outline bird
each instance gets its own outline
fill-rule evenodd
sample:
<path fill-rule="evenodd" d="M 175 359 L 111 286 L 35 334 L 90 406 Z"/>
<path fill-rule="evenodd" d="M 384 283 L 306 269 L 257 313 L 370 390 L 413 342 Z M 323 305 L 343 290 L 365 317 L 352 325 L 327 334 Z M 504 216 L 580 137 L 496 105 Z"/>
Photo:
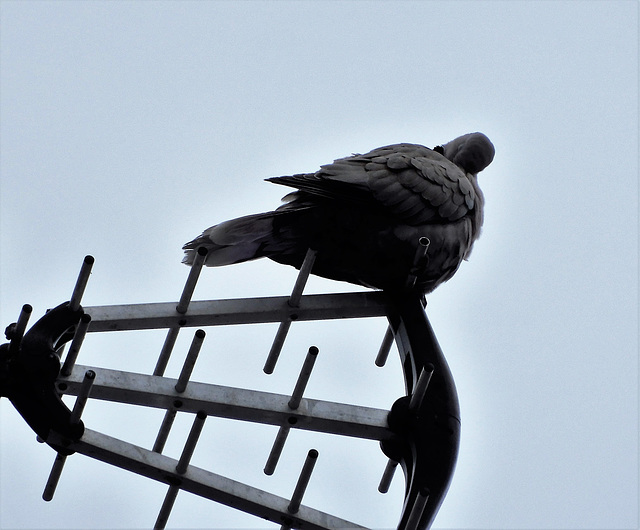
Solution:
<path fill-rule="evenodd" d="M 267 178 L 267 181 L 295 189 L 282 199 L 283 203 L 273 211 L 244 216 L 214 225 L 185 245 L 183 264 L 192 265 L 199 247 L 207 249 L 204 266 L 223 266 L 264 257 L 300 269 L 309 248 L 316 252 L 311 274 L 326 278 L 391 292 L 417 291 L 424 295 L 451 278 L 470 254 L 474 243 L 480 235 L 483 219 L 484 198 L 476 176 L 491 163 L 496 150 L 487 136 L 474 131 L 432 149 L 419 144 L 403 143 L 376 148 L 365 154 L 357 154 L 337 159 L 314 172 Z"/>

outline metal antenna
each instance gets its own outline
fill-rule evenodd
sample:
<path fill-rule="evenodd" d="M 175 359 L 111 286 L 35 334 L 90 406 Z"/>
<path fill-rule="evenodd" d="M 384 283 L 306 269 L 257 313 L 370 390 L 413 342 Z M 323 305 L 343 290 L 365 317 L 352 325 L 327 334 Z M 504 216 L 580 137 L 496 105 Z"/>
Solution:
<path fill-rule="evenodd" d="M 43 495 L 46 500 L 52 500 L 68 455 L 77 452 L 168 485 L 168 489 L 154 528 L 165 528 L 180 489 L 289 528 L 332 529 L 362 528 L 356 524 L 301 504 L 319 453 L 314 449 L 309 451 L 291 498 L 287 499 L 216 474 L 190 464 L 207 416 L 273 425 L 279 429 L 264 469 L 267 476 L 274 473 L 291 429 L 301 429 L 339 437 L 348 436 L 377 442 L 389 459 L 378 488 L 381 493 L 388 491 L 395 469 L 401 464 L 405 473 L 405 498 L 397 530 L 428 530 L 448 489 L 457 456 L 460 427 L 458 397 L 451 374 L 426 315 L 423 296 L 414 288 L 419 270 L 427 256 L 429 241 L 422 237 L 404 293 L 369 292 L 302 295 L 316 252 L 308 251 L 290 296 L 220 300 L 191 301 L 201 268 L 206 260 L 206 250 L 199 249 L 178 303 L 153 303 L 84 307 L 80 304 L 94 259 L 86 257 L 70 301 L 50 310 L 27 331 L 27 323 L 33 308 L 25 304 L 16 323 L 7 328 L 8 344 L 0 345 L 0 392 L 9 399 L 40 438 L 57 452 Z M 384 316 L 390 323 L 376 357 L 377 366 L 385 365 L 392 343 L 396 342 L 405 381 L 406 395 L 397 399 L 389 411 L 303 397 L 319 350 L 310 346 L 291 394 L 278 394 L 191 381 L 191 376 L 205 337 L 205 330 L 197 328 L 177 379 L 163 376 L 180 329 L 243 324 L 280 323 L 264 371 L 272 372 L 292 321 L 369 318 Z M 78 365 L 79 353 L 87 333 L 164 328 L 168 332 L 153 375 Z M 152 450 L 88 429 L 81 418 L 88 398 L 162 409 L 166 412 Z M 194 414 L 194 421 L 178 461 L 162 454 L 178 411 Z M 62 394 L 78 396 L 71 411 L 61 399 Z M 72 343 L 62 367 L 58 355 L 67 341 Z"/>

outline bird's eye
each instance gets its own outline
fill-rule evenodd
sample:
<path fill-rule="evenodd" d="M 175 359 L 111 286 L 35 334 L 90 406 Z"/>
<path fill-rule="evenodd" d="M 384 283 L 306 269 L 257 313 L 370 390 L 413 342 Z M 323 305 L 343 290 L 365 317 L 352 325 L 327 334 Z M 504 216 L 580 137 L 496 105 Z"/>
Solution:
<path fill-rule="evenodd" d="M 444 155 L 444 150 L 443 146 L 440 145 L 433 148 L 433 150 L 441 154 L 442 155 Z"/>

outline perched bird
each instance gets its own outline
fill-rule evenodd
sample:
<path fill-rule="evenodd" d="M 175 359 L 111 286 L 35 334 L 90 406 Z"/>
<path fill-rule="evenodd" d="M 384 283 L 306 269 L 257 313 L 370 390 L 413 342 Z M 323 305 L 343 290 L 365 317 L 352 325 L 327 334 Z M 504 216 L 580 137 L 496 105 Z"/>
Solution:
<path fill-rule="evenodd" d="M 483 133 L 467 134 L 434 149 L 414 144 L 396 144 L 335 160 L 314 173 L 269 178 L 268 181 L 297 189 L 283 198 L 284 203 L 274 211 L 241 217 L 210 227 L 200 236 L 185 245 L 184 264 L 192 264 L 198 247 L 208 248 L 205 266 L 221 266 L 264 257 L 299 268 L 309 247 L 317 252 L 312 271 L 315 275 L 384 290 L 399 291 L 413 288 L 425 294 L 452 277 L 464 259 L 468 257 L 483 223 L 483 196 L 477 182 L 477 174 L 490 164 L 494 156 L 494 146 Z M 421 255 L 420 244 L 426 246 L 426 255 Z"/>

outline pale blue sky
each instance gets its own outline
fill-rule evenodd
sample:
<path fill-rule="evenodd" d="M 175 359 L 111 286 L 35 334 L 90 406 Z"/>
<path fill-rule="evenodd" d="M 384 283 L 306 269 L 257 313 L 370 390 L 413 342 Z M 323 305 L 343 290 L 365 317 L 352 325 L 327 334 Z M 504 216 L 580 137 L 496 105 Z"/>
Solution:
<path fill-rule="evenodd" d="M 462 412 L 462 441 L 457 470 L 435 527 L 463 529 L 545 529 L 638 528 L 638 5 L 635 1 L 497 2 L 34 2 L 0 1 L 0 326 L 14 322 L 23 303 L 34 305 L 33 320 L 68 298 L 85 253 L 97 258 L 84 301 L 86 306 L 176 300 L 188 271 L 181 263 L 181 245 L 215 222 L 276 207 L 285 190 L 261 180 L 266 177 L 314 170 L 333 159 L 398 141 L 438 145 L 466 132 L 483 131 L 496 144 L 496 161 L 479 176 L 487 202 L 485 229 L 471 257 L 454 278 L 429 296 L 428 314 L 457 382 Z M 36 439 L 5 399 L 0 402 L 0 528 L 146 528 L 154 524 L 166 487 L 77 455 L 70 458 L 52 503 L 40 499 L 55 454 Z M 276 373 L 268 378 L 260 372 L 275 328 L 210 330 L 193 379 L 284 393 L 291 392 L 305 350 L 315 342 L 321 352 L 306 395 L 385 408 L 404 392 L 397 359 L 381 370 L 372 365 L 385 323 L 376 321 L 294 326 Z M 387 497 L 375 492 L 385 461 L 376 444 L 292 433 L 276 476 L 264 477 L 261 470 L 276 429 L 235 424 L 210 418 L 194 463 L 279 494 L 289 496 L 307 450 L 313 446 L 321 453 L 304 503 L 368 526 L 394 528 L 401 510 L 403 482 L 399 473 Z M 288 294 L 295 277 L 294 270 L 265 261 L 203 272 L 195 297 L 201 299 Z M 90 335 L 78 362 L 117 369 L 151 372 L 164 334 Z M 162 415 L 91 402 L 84 413 L 89 426 L 150 447 Z M 183 528 L 265 528 L 265 522 L 182 493 L 168 525 Z M 166 450 L 178 454 L 190 421 L 180 420 Z M 312 279 L 310 293 L 353 289 L 346 285 Z M 167 373 L 180 370 L 178 352 Z"/>

